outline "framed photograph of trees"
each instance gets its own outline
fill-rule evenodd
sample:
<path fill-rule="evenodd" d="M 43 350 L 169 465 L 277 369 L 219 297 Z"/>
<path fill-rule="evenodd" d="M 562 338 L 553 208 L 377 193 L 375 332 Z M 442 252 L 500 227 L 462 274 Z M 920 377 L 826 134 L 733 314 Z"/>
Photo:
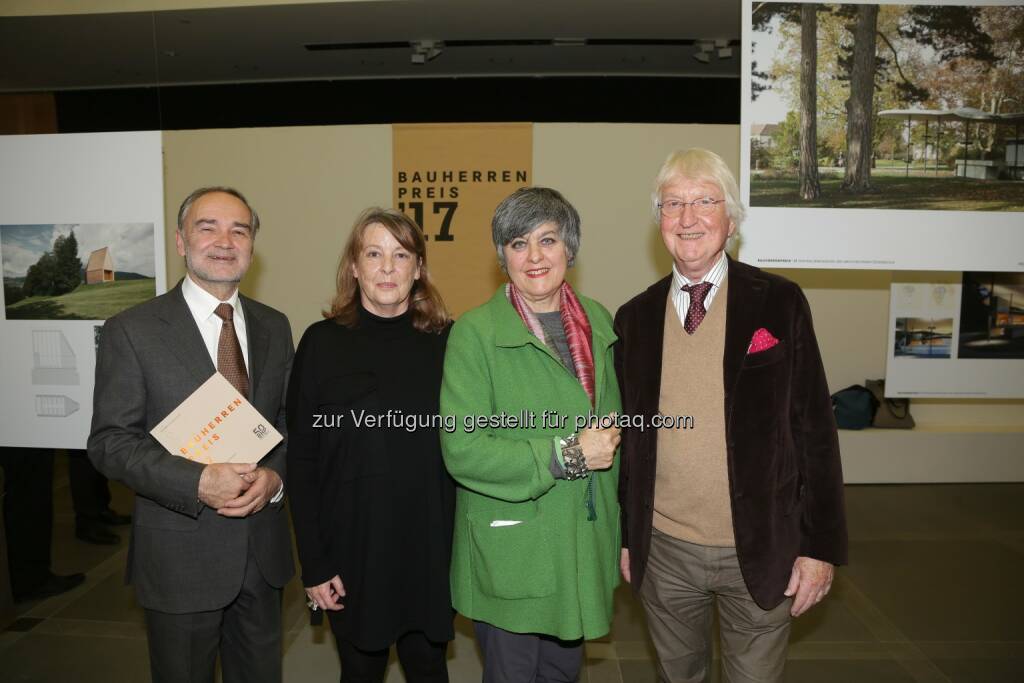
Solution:
<path fill-rule="evenodd" d="M 756 264 L 795 267 L 976 270 L 1024 270 L 1024 4 L 941 2 L 924 5 L 867 3 L 755 2 L 745 4 L 742 132 L 742 189 L 751 209 L 741 248 L 742 257 Z"/>

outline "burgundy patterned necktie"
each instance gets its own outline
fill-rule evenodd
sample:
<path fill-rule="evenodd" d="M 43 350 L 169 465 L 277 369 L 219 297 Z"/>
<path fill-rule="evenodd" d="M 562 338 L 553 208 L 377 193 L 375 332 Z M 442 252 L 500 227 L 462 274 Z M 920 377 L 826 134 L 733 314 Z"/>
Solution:
<path fill-rule="evenodd" d="M 689 293 L 690 300 L 688 309 L 684 323 L 684 329 L 690 335 L 694 334 L 696 330 L 703 320 L 706 314 L 704 303 L 706 297 L 713 285 L 709 282 L 702 282 L 694 285 L 683 285 L 681 289 Z"/>
<path fill-rule="evenodd" d="M 216 315 L 221 318 L 223 322 L 218 342 L 217 357 L 217 369 L 244 397 L 248 396 L 249 382 L 242 352 L 233 322 L 233 307 L 227 303 L 220 303 L 215 310 Z"/>

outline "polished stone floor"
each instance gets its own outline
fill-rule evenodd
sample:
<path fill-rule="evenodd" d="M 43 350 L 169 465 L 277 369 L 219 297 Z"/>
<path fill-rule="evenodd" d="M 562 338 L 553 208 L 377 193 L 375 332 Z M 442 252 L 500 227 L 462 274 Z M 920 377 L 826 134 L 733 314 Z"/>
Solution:
<path fill-rule="evenodd" d="M 846 488 L 851 540 L 851 565 L 840 570 L 829 599 L 795 622 L 787 667 L 788 682 L 880 683 L 916 682 L 1013 683 L 1024 681 L 1024 545 L 1024 484 L 938 485 L 850 486 Z M 58 572 L 87 571 L 87 583 L 71 592 L 42 602 L 18 604 L 19 619 L 0 634 L 0 677 L 1 681 L 108 682 L 148 681 L 149 677 L 142 615 L 129 588 L 122 584 L 126 545 L 106 547 L 88 545 L 74 539 L 70 497 L 61 456 L 55 478 L 54 570 Z M 643 683 L 657 679 L 642 611 L 627 589 L 619 588 L 611 636 L 587 645 L 584 680 L 593 683 Z M 297 578 L 285 590 L 285 681 L 338 681 L 339 665 L 329 630 L 309 627 Z M 468 623 L 459 618 L 456 640 L 449 652 L 451 679 L 455 683 L 479 680 L 480 663 Z M 114 484 L 115 509 L 130 510 L 131 493 Z M 394 662 L 388 671 L 388 683 L 405 680 Z"/>

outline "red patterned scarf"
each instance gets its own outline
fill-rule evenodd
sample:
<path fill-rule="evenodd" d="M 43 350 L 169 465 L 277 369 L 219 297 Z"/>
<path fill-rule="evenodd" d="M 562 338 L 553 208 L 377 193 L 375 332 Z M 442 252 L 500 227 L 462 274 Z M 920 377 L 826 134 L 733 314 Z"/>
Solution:
<path fill-rule="evenodd" d="M 567 282 L 563 282 L 560 291 L 560 313 L 576 375 L 589 398 L 592 406 L 595 406 L 595 387 L 592 336 L 592 331 L 588 318 L 573 289 Z M 545 344 L 549 346 L 541 325 L 536 315 L 529 307 L 519 291 L 511 282 L 506 287 L 506 296 L 530 332 Z"/>

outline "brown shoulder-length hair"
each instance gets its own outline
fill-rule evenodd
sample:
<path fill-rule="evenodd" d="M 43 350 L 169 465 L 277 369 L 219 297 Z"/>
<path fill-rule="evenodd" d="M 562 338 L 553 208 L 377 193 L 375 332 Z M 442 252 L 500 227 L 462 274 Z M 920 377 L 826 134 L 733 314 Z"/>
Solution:
<path fill-rule="evenodd" d="M 372 207 L 362 212 L 356 220 L 350 235 L 342 251 L 337 273 L 336 293 L 329 310 L 323 312 L 323 316 L 347 327 L 355 327 L 359 317 L 360 292 L 358 280 L 353 273 L 353 268 L 362 250 L 364 236 L 370 225 L 379 224 L 389 231 L 401 246 L 417 257 L 421 276 L 414 281 L 410 296 L 410 306 L 413 326 L 420 331 L 435 333 L 441 332 L 452 319 L 439 292 L 432 282 L 427 264 L 426 244 L 420 228 L 405 214 L 397 210 Z"/>

